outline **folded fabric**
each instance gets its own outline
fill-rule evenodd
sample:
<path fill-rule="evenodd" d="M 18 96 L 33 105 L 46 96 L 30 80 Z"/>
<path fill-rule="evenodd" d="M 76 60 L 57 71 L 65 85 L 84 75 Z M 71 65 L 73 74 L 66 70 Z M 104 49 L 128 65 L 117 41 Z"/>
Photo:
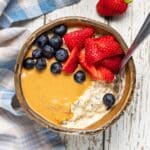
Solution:
<path fill-rule="evenodd" d="M 7 112 L 0 110 L 0 125 L 1 123 L 0 130 L 0 150 L 64 150 L 64 147 L 63 147 L 59 136 L 55 133 L 51 132 L 47 129 L 40 126 L 33 121 L 29 120 L 26 116 L 22 116 L 18 117 L 11 114 Z"/>
<path fill-rule="evenodd" d="M 0 0 L 0 14 L 2 13 L 0 20 L 0 27 L 9 27 L 12 23 L 25 20 L 28 20 L 36 17 L 47 13 L 52 11 L 58 8 L 60 8 L 64 6 L 70 5 L 74 3 L 81 1 L 79 0 L 9 0 Z M 1 11 L 6 7 L 7 3 L 8 5 L 4 12 Z"/>
<path fill-rule="evenodd" d="M 0 0 L 0 17 L 1 15 L 9 2 L 9 0 Z"/>
<path fill-rule="evenodd" d="M 23 28 L 10 28 L 8 29 L 0 30 L 0 125 L 1 123 L 0 130 L 0 150 L 21 150 L 19 149 L 28 150 L 32 150 L 36 149 L 40 150 L 44 149 L 45 150 L 61 150 L 65 149 L 58 134 L 52 132 L 42 127 L 33 121 L 28 118 L 23 112 L 20 107 L 14 108 L 12 106 L 12 100 L 14 100 L 15 96 L 14 81 L 13 74 L 13 70 L 16 58 L 18 51 L 21 47 L 24 41 L 24 39 L 28 37 L 30 33 L 26 30 Z"/>
<path fill-rule="evenodd" d="M 61 150 L 65 149 L 58 134 L 49 131 L 49 130 L 42 127 L 33 121 L 30 120 L 23 112 L 20 107 L 14 108 L 12 105 L 12 101 L 14 100 L 15 96 L 14 81 L 13 74 L 13 70 L 17 54 L 22 45 L 24 41 L 29 35 L 29 31 L 23 28 L 7 28 L 9 29 L 0 30 L 0 125 L 1 123 L 0 130 L 0 150 L 21 150 L 19 149 L 28 150 L 32 150 L 36 149 L 43 150 L 41 149 L 47 150 L 51 149 L 56 150 Z"/>
<path fill-rule="evenodd" d="M 21 150 L 19 149 L 28 150 L 43 150 L 41 149 L 48 150 L 61 150 L 65 148 L 61 141 L 59 136 L 55 133 L 49 131 L 49 130 L 42 127 L 31 120 L 25 115 L 22 115 L 23 113 L 21 109 L 17 107 L 17 108 L 12 107 L 13 100 L 15 99 L 15 93 L 13 75 L 13 70 L 17 54 L 21 47 L 24 41 L 29 35 L 29 31 L 24 28 L 18 28 L 15 27 L 11 28 L 0 30 L 0 126 L 0 150 Z M 0 28 L 8 27 L 13 23 L 19 21 L 28 20 L 46 13 L 54 10 L 58 8 L 78 2 L 80 0 L 20 0 L 0 0 Z"/>

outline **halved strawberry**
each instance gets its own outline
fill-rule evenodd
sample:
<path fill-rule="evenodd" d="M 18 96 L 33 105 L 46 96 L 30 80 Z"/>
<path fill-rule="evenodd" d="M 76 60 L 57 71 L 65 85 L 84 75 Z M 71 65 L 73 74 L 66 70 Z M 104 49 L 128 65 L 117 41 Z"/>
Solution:
<path fill-rule="evenodd" d="M 95 67 L 96 66 L 90 65 L 86 62 L 85 55 L 85 50 L 84 49 L 80 51 L 79 58 L 79 62 L 82 67 L 89 73 L 92 78 L 92 79 L 97 80 L 98 80 L 97 71 Z"/>
<path fill-rule="evenodd" d="M 94 33 L 94 29 L 91 27 L 86 27 L 88 28 L 81 29 L 71 32 L 68 33 L 64 35 L 64 39 L 65 43 L 69 49 L 70 51 L 75 47 L 76 47 L 80 50 L 84 47 L 84 43 L 87 38 L 92 37 Z"/>
<path fill-rule="evenodd" d="M 96 64 L 94 63 L 99 62 L 106 58 L 107 58 L 119 55 L 124 55 L 124 53 L 120 46 L 120 45 L 117 41 L 113 40 L 112 41 L 112 36 L 111 38 L 105 37 L 107 36 L 103 36 L 101 37 L 97 40 L 96 41 L 93 39 L 87 39 L 85 42 L 86 58 L 87 62 L 91 64 Z"/>
<path fill-rule="evenodd" d="M 94 38 L 94 41 L 100 42 L 98 41 L 102 39 L 101 38 L 108 40 L 114 41 L 115 39 L 115 37 L 111 35 L 105 35 L 98 37 Z"/>
<path fill-rule="evenodd" d="M 118 55 L 124 54 L 124 53 L 120 46 L 118 42 L 104 39 L 100 39 L 102 40 L 99 40 L 98 45 L 99 51 L 99 55 L 101 55 L 100 58 L 101 60 L 106 58 Z"/>
<path fill-rule="evenodd" d="M 118 71 L 119 71 L 122 59 L 123 58 L 119 56 L 115 56 L 113 57 L 112 57 L 105 59 L 101 62 L 101 66 L 102 65 L 105 67 L 109 69 L 114 73 L 118 73 Z"/>
<path fill-rule="evenodd" d="M 94 81 L 95 80 L 102 80 L 106 82 L 110 82 L 113 81 L 114 77 L 114 74 L 108 69 L 102 66 L 98 66 L 97 69 L 94 65 L 90 65 L 86 62 L 85 55 L 85 50 L 81 50 L 83 51 L 80 51 L 79 58 L 80 65 L 87 71 Z"/>
<path fill-rule="evenodd" d="M 79 51 L 77 47 L 74 47 L 70 54 L 69 58 L 68 59 L 64 65 L 62 70 L 67 73 L 73 73 L 76 69 L 78 65 L 78 59 Z"/>
<path fill-rule="evenodd" d="M 88 38 L 87 40 L 86 38 L 85 45 L 85 56 L 86 60 L 88 63 L 89 64 L 94 64 L 95 63 L 95 59 L 96 61 L 98 57 L 99 59 L 99 51 L 98 44 L 95 42 L 93 38 Z"/>
<path fill-rule="evenodd" d="M 105 67 L 101 66 L 100 65 L 97 69 L 99 79 L 100 79 L 107 82 L 112 82 L 114 79 L 114 75 L 110 70 Z"/>

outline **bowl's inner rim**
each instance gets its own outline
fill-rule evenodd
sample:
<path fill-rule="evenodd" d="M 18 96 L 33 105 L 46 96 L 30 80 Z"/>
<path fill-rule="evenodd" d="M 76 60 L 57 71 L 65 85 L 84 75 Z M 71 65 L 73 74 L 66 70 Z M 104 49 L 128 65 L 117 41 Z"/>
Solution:
<path fill-rule="evenodd" d="M 120 39 L 122 41 L 121 45 L 125 51 L 127 50 L 127 46 L 119 34 L 113 29 L 102 23 L 89 19 L 85 18 L 73 17 L 68 17 L 66 18 L 61 18 L 51 22 L 51 23 L 48 24 L 43 26 L 34 32 L 27 40 L 23 46 L 19 54 L 16 62 L 15 71 L 15 80 L 16 94 L 21 105 L 31 118 L 35 120 L 39 123 L 43 125 L 48 128 L 51 128 L 52 130 L 64 132 L 76 132 L 80 133 L 95 132 L 101 130 L 110 124 L 114 119 L 118 117 L 120 113 L 124 110 L 125 106 L 123 106 L 121 110 L 108 122 L 107 122 L 102 126 L 93 130 L 81 129 L 73 129 L 61 127 L 59 127 L 47 121 L 39 116 L 39 115 L 32 111 L 26 102 L 25 97 L 24 99 L 23 92 L 21 86 L 21 76 L 22 62 L 27 52 L 29 47 L 32 45 L 36 38 L 36 37 L 57 25 L 62 23 L 69 22 L 77 22 L 74 24 L 78 24 L 82 23 L 91 26 L 91 25 L 104 30 L 108 30 L 106 31 L 114 35 L 115 32 L 115 36 L 120 43 Z M 131 61 L 128 64 L 128 68 L 132 68 L 135 69 L 134 67 L 133 60 L 129 60 Z M 130 91 L 129 89 L 128 95 L 132 95 L 132 92 L 133 88 L 135 87 L 130 87 L 132 88 Z M 131 70 L 131 75 L 129 75 L 133 77 L 133 81 L 134 79 L 135 81 L 135 75 L 134 75 Z M 132 82 L 134 83 L 136 81 Z"/>

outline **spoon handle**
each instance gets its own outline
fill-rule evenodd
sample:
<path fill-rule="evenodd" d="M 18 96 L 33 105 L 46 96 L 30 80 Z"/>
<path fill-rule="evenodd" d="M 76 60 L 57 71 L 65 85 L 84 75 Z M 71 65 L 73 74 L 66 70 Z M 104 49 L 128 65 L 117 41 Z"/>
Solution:
<path fill-rule="evenodd" d="M 122 61 L 120 69 L 120 71 L 121 73 L 123 69 L 126 64 L 132 55 L 135 50 L 139 45 L 150 33 L 150 13 L 149 13 L 143 24 L 138 33 L 135 39 L 129 49 Z"/>

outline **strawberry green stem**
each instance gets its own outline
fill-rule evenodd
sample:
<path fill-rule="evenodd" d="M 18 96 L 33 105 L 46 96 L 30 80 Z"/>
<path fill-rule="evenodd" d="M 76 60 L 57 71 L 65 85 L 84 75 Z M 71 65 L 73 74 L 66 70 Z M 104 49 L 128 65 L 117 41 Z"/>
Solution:
<path fill-rule="evenodd" d="M 134 0 L 124 0 L 124 2 L 128 4 L 132 2 Z"/>

